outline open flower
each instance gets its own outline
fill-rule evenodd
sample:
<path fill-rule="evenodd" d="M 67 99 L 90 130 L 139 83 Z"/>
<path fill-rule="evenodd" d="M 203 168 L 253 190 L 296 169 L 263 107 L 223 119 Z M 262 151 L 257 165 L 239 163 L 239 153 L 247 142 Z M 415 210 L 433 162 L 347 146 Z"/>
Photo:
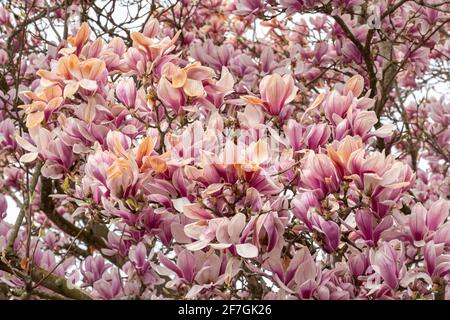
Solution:
<path fill-rule="evenodd" d="M 15 136 L 18 145 L 28 152 L 21 156 L 20 161 L 23 163 L 30 163 L 34 161 L 39 157 L 46 162 L 41 170 L 44 176 L 55 178 L 61 178 L 64 172 L 68 170 L 72 164 L 73 160 L 73 154 L 71 148 L 64 143 L 55 131 L 51 132 L 44 128 L 39 126 L 30 128 L 30 137 L 34 145 L 24 138 L 20 136 Z"/>
<path fill-rule="evenodd" d="M 55 74 L 45 70 L 40 70 L 36 73 L 41 77 L 41 82 L 45 87 L 57 84 L 63 85 L 64 87 L 63 98 L 72 98 L 80 89 L 84 89 L 83 93 L 88 95 L 93 93 L 98 90 L 100 83 L 106 82 L 108 73 L 105 62 L 101 59 L 95 58 L 88 59 L 84 61 L 80 61 L 76 55 L 70 54 L 59 59 L 56 67 Z"/>
<path fill-rule="evenodd" d="M 170 81 L 172 87 L 177 89 L 181 88 L 186 95 L 190 97 L 196 97 L 203 96 L 205 92 L 202 81 L 212 79 L 215 75 L 214 70 L 208 67 L 203 66 L 198 62 L 192 63 L 183 68 L 181 68 L 170 62 L 164 64 L 162 71 L 162 75 Z"/>
<path fill-rule="evenodd" d="M 133 47 L 145 54 L 148 59 L 152 62 L 163 55 L 168 53 L 174 48 L 174 44 L 177 40 L 181 32 L 182 31 L 178 31 L 172 39 L 166 37 L 159 41 L 156 39 L 147 37 L 143 33 L 137 32 L 132 32 L 130 36 L 133 41 Z"/>
<path fill-rule="evenodd" d="M 218 218 L 209 220 L 208 222 L 202 221 L 186 225 L 184 229 L 185 234 L 196 241 L 186 245 L 187 249 L 194 251 L 200 250 L 209 245 L 213 248 L 218 249 L 224 249 L 228 248 L 233 252 L 244 258 L 255 258 L 258 254 L 258 250 L 256 246 L 250 243 L 241 242 L 242 238 L 241 235 L 246 225 L 245 217 L 242 213 L 238 213 L 230 220 L 226 218 Z M 212 241 L 216 239 L 217 243 Z"/>
<path fill-rule="evenodd" d="M 55 84 L 45 88 L 39 94 L 29 91 L 23 93 L 26 97 L 35 100 L 29 104 L 20 106 L 20 107 L 24 109 L 27 115 L 26 126 L 29 128 L 33 128 L 37 126 L 44 120 L 48 120 L 51 114 L 55 111 L 61 106 L 63 102 L 62 91 L 59 85 Z"/>
<path fill-rule="evenodd" d="M 406 269 L 403 263 L 405 258 L 404 255 L 404 247 L 400 244 L 399 250 L 394 247 L 397 241 L 393 241 L 390 243 L 384 243 L 379 249 L 375 250 L 371 250 L 370 255 L 370 262 L 375 272 L 381 276 L 386 284 L 392 289 L 396 289 L 398 287 L 400 280 L 404 275 Z"/>

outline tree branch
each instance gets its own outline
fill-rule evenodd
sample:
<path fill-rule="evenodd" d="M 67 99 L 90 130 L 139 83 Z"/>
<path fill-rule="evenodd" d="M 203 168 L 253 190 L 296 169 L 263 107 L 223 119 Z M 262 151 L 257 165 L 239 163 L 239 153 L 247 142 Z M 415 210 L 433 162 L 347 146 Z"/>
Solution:
<path fill-rule="evenodd" d="M 44 287 L 54 292 L 63 296 L 71 299 L 82 300 L 92 300 L 92 297 L 81 289 L 70 287 L 65 279 L 57 276 L 53 274 L 49 274 L 49 272 L 43 269 L 38 267 L 34 267 L 31 271 L 31 279 L 35 282 L 39 282 Z M 26 274 L 22 272 L 22 268 L 20 266 L 20 262 L 18 256 L 8 256 L 10 265 L 0 260 L 0 270 L 13 274 L 25 281 L 27 277 Z"/>

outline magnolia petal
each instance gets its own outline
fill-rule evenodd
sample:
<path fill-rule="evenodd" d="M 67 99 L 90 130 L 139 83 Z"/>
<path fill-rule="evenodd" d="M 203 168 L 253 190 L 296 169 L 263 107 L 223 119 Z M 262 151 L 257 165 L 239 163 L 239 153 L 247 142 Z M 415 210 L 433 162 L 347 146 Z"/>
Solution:
<path fill-rule="evenodd" d="M 255 106 L 254 104 L 250 103 L 251 104 L 247 104 L 245 108 L 243 113 L 239 112 L 238 111 L 238 115 L 239 121 L 246 125 L 248 127 L 252 128 L 256 127 L 261 124 L 264 120 L 264 114 L 261 108 Z M 249 97 L 253 101 L 254 99 L 258 99 L 258 98 L 250 96 L 246 96 Z"/>
<path fill-rule="evenodd" d="M 41 98 L 32 91 L 25 91 L 20 93 L 22 94 L 26 97 L 32 100 L 41 100 Z"/>
<path fill-rule="evenodd" d="M 228 225 L 228 233 L 233 242 L 238 240 L 241 233 L 245 226 L 246 220 L 246 216 L 242 213 L 238 213 L 233 216 L 233 217 Z"/>
<path fill-rule="evenodd" d="M 76 47 L 72 47 L 70 48 L 63 48 L 58 51 L 58 53 L 59 53 L 64 56 L 68 56 L 76 52 Z"/>
<path fill-rule="evenodd" d="M 244 243 L 246 244 L 240 244 L 236 245 L 236 250 L 238 254 L 239 255 L 244 258 L 254 258 L 258 256 L 258 249 L 255 245 L 248 243 Z"/>
<path fill-rule="evenodd" d="M 85 89 L 90 91 L 94 91 L 97 90 L 97 82 L 93 80 L 86 79 L 82 79 L 79 83 L 80 86 Z"/>
<path fill-rule="evenodd" d="M 66 99 L 67 98 L 72 98 L 74 94 L 78 91 L 79 85 L 79 83 L 75 81 L 71 81 L 67 83 L 64 89 L 63 97 Z"/>
<path fill-rule="evenodd" d="M 204 88 L 202 82 L 198 80 L 187 79 L 183 87 L 185 94 L 192 97 L 198 97 L 203 95 L 205 91 L 204 92 Z"/>
<path fill-rule="evenodd" d="M 38 153 L 36 152 L 33 152 L 29 153 L 22 155 L 19 161 L 23 163 L 28 163 L 32 162 L 38 157 Z"/>
<path fill-rule="evenodd" d="M 385 138 L 391 136 L 394 130 L 395 130 L 395 126 L 391 124 L 387 124 L 378 129 L 374 132 L 375 136 L 379 137 L 380 138 Z"/>
<path fill-rule="evenodd" d="M 44 112 L 40 111 L 38 111 L 30 114 L 29 113 L 27 117 L 26 126 L 29 128 L 33 128 L 39 125 L 45 118 L 45 116 Z"/>
<path fill-rule="evenodd" d="M 245 96 L 241 96 L 241 100 L 242 99 L 249 104 L 254 105 L 264 106 L 264 102 L 259 98 L 254 96 L 248 95 L 243 95 Z"/>
<path fill-rule="evenodd" d="M 306 109 L 301 118 L 300 122 L 303 122 L 304 117 L 311 111 L 315 109 L 316 108 L 321 105 L 325 97 L 326 96 L 322 93 L 320 94 L 319 94 L 310 106 Z"/>
<path fill-rule="evenodd" d="M 46 87 L 51 86 L 57 83 L 56 81 L 49 80 L 45 78 L 41 78 L 40 83 L 43 87 Z"/>
<path fill-rule="evenodd" d="M 80 63 L 79 58 L 75 54 L 71 54 L 71 55 L 65 58 L 60 59 L 58 63 L 58 72 L 66 78 L 70 76 L 77 78 L 75 79 L 79 79 L 82 77 L 80 69 Z"/>
<path fill-rule="evenodd" d="M 196 222 L 197 223 L 192 223 L 184 226 L 184 233 L 187 237 L 198 240 L 206 231 L 208 227 L 206 226 L 208 225 L 203 225 Z"/>
<path fill-rule="evenodd" d="M 293 80 L 292 76 L 287 74 L 283 76 L 283 81 L 284 81 L 286 86 L 285 90 L 285 103 L 288 103 L 294 100 L 297 94 L 298 90 L 294 83 L 294 78 Z"/>
<path fill-rule="evenodd" d="M 37 148 L 29 142 L 29 141 L 18 135 L 15 135 L 15 139 L 16 141 L 19 145 L 21 147 L 25 150 L 26 150 L 30 152 L 36 152 L 37 150 Z"/>
<path fill-rule="evenodd" d="M 90 33 L 90 29 L 88 23 L 84 22 L 83 22 L 80 27 L 80 28 L 75 36 L 73 38 L 72 36 L 68 38 L 68 42 L 75 47 L 79 47 L 82 46 L 89 37 Z"/>
<path fill-rule="evenodd" d="M 186 295 L 185 298 L 187 299 L 191 299 L 196 298 L 197 295 L 203 290 L 204 286 L 202 285 L 193 285 Z"/>
<path fill-rule="evenodd" d="M 183 213 L 186 205 L 190 204 L 190 201 L 185 197 L 182 198 L 172 199 L 172 203 L 175 209 L 179 212 Z"/>
<path fill-rule="evenodd" d="M 160 157 L 154 156 L 147 158 L 150 160 L 148 160 L 152 169 L 156 171 L 158 173 L 162 173 L 166 171 L 167 169 L 167 165 L 165 161 Z"/>
<path fill-rule="evenodd" d="M 233 76 L 226 67 L 222 67 L 221 78 L 215 83 L 223 90 L 224 94 L 228 94 L 233 91 L 234 84 L 235 80 L 234 80 Z"/>
<path fill-rule="evenodd" d="M 47 70 L 39 69 L 36 73 L 37 76 L 41 77 L 41 83 L 43 80 L 47 80 L 48 85 L 52 85 L 59 80 L 61 80 L 55 74 Z"/>
<path fill-rule="evenodd" d="M 251 156 L 252 158 L 251 159 L 258 164 L 259 164 L 263 163 L 269 159 L 269 147 L 266 141 L 264 141 L 258 140 L 253 146 L 253 151 Z"/>
<path fill-rule="evenodd" d="M 343 90 L 343 94 L 346 95 L 350 92 L 352 92 L 354 97 L 359 97 L 363 91 L 364 87 L 364 78 L 359 75 L 355 75 L 349 79 L 344 86 Z"/>
<path fill-rule="evenodd" d="M 60 86 L 59 85 L 55 85 L 47 88 L 45 88 L 44 92 L 46 100 L 49 101 L 55 98 L 58 98 L 62 96 L 62 90 Z"/>
<path fill-rule="evenodd" d="M 89 97 L 88 102 L 85 108 L 83 116 L 85 121 L 89 123 L 90 123 L 95 119 L 96 113 L 96 103 L 95 98 L 90 98 Z"/>
<path fill-rule="evenodd" d="M 208 67 L 202 66 L 188 66 L 186 69 L 187 77 L 190 79 L 199 81 L 213 78 L 215 75 L 214 70 Z"/>
<path fill-rule="evenodd" d="M 175 88 L 180 88 L 184 86 L 187 80 L 187 75 L 185 71 L 183 69 L 177 68 L 172 76 L 172 86 Z"/>
<path fill-rule="evenodd" d="M 221 250 L 226 249 L 232 246 L 232 244 L 222 243 L 210 243 L 210 247 L 214 249 Z"/>
<path fill-rule="evenodd" d="M 184 227 L 183 225 L 179 223 L 173 222 L 170 226 L 171 233 L 173 236 L 176 242 L 182 244 L 186 244 L 191 242 L 191 239 L 187 236 L 186 235 L 184 231 Z"/>
<path fill-rule="evenodd" d="M 195 203 L 191 204 L 189 204 L 184 206 L 184 212 L 183 212 L 186 217 L 196 220 L 206 220 L 214 218 L 214 216 L 205 209 L 201 208 L 199 204 Z"/>
<path fill-rule="evenodd" d="M 186 249 L 190 250 L 191 251 L 197 251 L 202 249 L 206 247 L 210 242 L 209 238 L 204 240 L 202 240 L 196 241 L 192 243 L 186 245 Z"/>
<path fill-rule="evenodd" d="M 223 188 L 224 184 L 222 183 L 215 183 L 210 185 L 203 191 L 207 194 L 210 195 L 215 193 L 219 191 Z"/>
<path fill-rule="evenodd" d="M 63 98 L 61 97 L 56 97 L 52 99 L 51 99 L 48 104 L 48 109 L 52 110 L 53 111 L 60 107 L 63 102 Z"/>

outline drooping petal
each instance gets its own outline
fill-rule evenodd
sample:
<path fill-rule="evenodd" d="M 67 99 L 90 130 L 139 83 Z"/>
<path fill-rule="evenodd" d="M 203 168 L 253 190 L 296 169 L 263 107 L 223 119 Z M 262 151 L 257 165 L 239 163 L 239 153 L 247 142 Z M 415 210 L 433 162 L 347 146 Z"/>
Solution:
<path fill-rule="evenodd" d="M 258 256 L 258 249 L 255 245 L 248 243 L 244 243 L 246 244 L 240 244 L 236 245 L 236 250 L 239 255 L 244 258 L 254 258 Z"/>

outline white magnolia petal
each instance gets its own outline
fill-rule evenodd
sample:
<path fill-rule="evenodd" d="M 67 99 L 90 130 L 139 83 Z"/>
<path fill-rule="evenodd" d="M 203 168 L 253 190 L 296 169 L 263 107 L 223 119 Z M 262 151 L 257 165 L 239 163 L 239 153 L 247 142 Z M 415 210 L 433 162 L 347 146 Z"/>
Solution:
<path fill-rule="evenodd" d="M 185 197 L 182 198 L 172 199 L 172 203 L 175 209 L 179 212 L 183 213 L 186 205 L 190 204 L 190 201 Z"/>
<path fill-rule="evenodd" d="M 395 129 L 395 126 L 391 124 L 386 124 L 381 127 L 374 132 L 375 136 L 382 138 L 390 137 Z"/>
<path fill-rule="evenodd" d="M 36 146 L 32 145 L 29 141 L 18 135 L 15 135 L 15 139 L 16 141 L 19 145 L 21 147 L 25 150 L 29 151 L 30 152 L 37 152 L 37 150 Z"/>
<path fill-rule="evenodd" d="M 38 157 L 38 153 L 36 152 L 33 152 L 29 153 L 22 155 L 19 161 L 23 163 L 28 163 L 32 162 Z"/>
<path fill-rule="evenodd" d="M 204 239 L 206 240 L 200 240 L 186 245 L 186 249 L 190 250 L 191 251 L 196 251 L 200 250 L 204 248 L 208 245 L 210 241 L 209 239 Z"/>
<path fill-rule="evenodd" d="M 248 243 L 243 243 L 245 244 L 240 244 L 236 245 L 236 248 L 237 252 L 241 257 L 246 258 L 254 258 L 258 256 L 258 249 L 255 245 Z"/>
<path fill-rule="evenodd" d="M 86 79 L 82 79 L 79 83 L 80 86 L 85 89 L 90 91 L 94 91 L 97 90 L 97 82 L 93 80 Z"/>

